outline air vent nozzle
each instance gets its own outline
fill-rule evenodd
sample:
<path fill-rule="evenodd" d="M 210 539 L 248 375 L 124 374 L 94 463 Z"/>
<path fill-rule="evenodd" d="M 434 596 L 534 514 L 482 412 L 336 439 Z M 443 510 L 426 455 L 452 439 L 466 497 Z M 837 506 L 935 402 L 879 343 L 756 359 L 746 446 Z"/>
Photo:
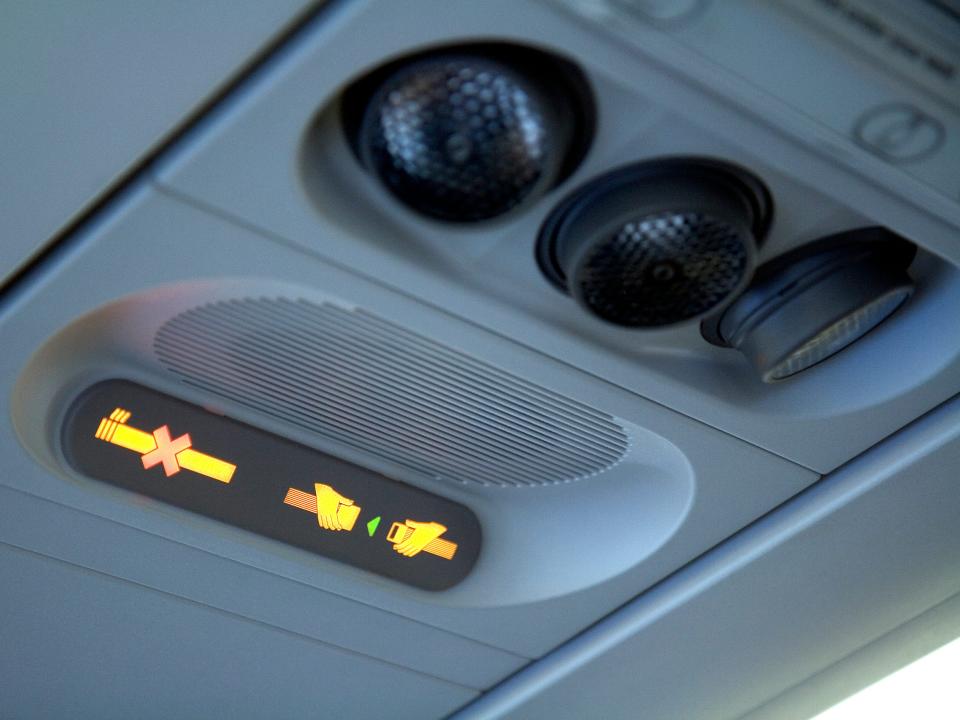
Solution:
<path fill-rule="evenodd" d="M 479 45 L 437 49 L 399 60 L 373 72 L 345 92 L 343 122 L 361 164 L 404 204 L 423 215 L 452 222 L 474 222 L 496 217 L 544 193 L 563 179 L 581 159 L 592 136 L 593 105 L 584 75 L 570 63 L 542 52 L 511 45 Z"/>
<path fill-rule="evenodd" d="M 702 317 L 736 296 L 752 276 L 756 247 L 766 234 L 772 212 L 770 196 L 761 182 L 746 171 L 722 162 L 695 158 L 670 158 L 644 162 L 605 174 L 573 193 L 552 212 L 541 229 L 537 255 L 544 275 L 591 313 L 616 325 L 638 328 L 655 328 Z"/>

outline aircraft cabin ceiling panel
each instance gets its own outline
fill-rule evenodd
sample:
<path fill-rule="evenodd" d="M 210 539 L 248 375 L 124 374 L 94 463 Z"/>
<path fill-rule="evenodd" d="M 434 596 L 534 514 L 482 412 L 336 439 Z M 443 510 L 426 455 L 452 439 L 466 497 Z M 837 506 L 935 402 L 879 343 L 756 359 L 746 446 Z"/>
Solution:
<path fill-rule="evenodd" d="M 8 279 L 81 215 L 136 165 L 169 140 L 174 131 L 205 105 L 263 49 L 313 4 L 303 0 L 280 0 L 268 3 L 215 0 L 159 5 L 113 1 L 77 4 L 43 0 L 36 2 L 7 2 L 0 9 L 0 134 L 0 165 L 4 170 L 0 194 L 0 213 L 5 237 L 0 245 L 0 282 Z"/>
<path fill-rule="evenodd" d="M 346 717 L 374 717 L 402 701 L 404 717 L 442 717 L 477 695 L 475 691 L 337 648 L 268 625 L 5 544 L 0 549 L 5 585 L 2 594 L 5 651 L 0 659 L 4 680 L 0 695 L 6 717 L 140 717 L 144 718 L 304 716 L 334 714 Z"/>
<path fill-rule="evenodd" d="M 592 715 L 601 707 L 604 718 L 652 718 L 801 718 L 858 689 L 868 679 L 830 671 L 862 648 L 886 642 L 886 655 L 908 661 L 902 654 L 905 644 L 950 640 L 958 625 L 960 570 L 956 520 L 960 507 L 956 481 L 960 458 L 960 402 L 954 399 L 811 488 L 808 492 L 729 541 L 485 697 L 456 718 L 574 718 Z M 789 695 L 820 674 L 838 685 L 793 700 L 797 704 L 777 707 L 781 694 Z M 909 634 L 894 631 L 929 612 L 932 616 Z M 885 639 L 890 632 L 901 641 L 894 647 Z"/>
<path fill-rule="evenodd" d="M 269 715 L 268 707 L 355 716 L 440 717 L 465 706 L 464 716 L 588 716 L 607 697 L 604 716 L 635 716 L 638 692 L 650 717 L 736 716 L 789 701 L 778 696 L 958 592 L 953 550 L 956 389 L 960 378 L 960 187 L 955 186 L 960 122 L 950 71 L 959 49 L 927 8 L 909 16 L 890 1 L 882 22 L 851 0 L 840 3 L 583 0 L 475 2 L 356 0 L 326 5 L 6 290 L 0 315 L 0 576 L 0 611 L 12 618 L 0 705 L 26 710 L 43 689 L 43 712 L 59 716 L 93 657 L 95 687 L 75 709 L 91 714 L 153 698 L 157 715 L 187 715 L 228 695 L 233 716 Z M 288 19 L 303 5 L 266 10 L 257 34 L 220 37 L 224 56 L 183 87 L 159 92 L 155 124 L 128 121 L 100 165 L 71 154 L 54 164 L 87 166 L 95 183 L 66 183 L 44 211 L 13 193 L 14 242 L 0 258 L 0 273 L 12 269 L 92 202 Z M 787 352 L 799 364 L 857 338 L 847 349 L 779 383 L 763 383 L 745 354 L 769 369 L 768 343 L 786 342 L 805 322 L 820 326 Z M 906 59 L 848 22 L 852 6 L 917 53 Z M 487 168 L 500 184 L 476 176 L 471 162 L 504 127 L 516 142 Z M 672 300 L 647 317 L 630 298 L 652 283 Z M 431 122 L 471 120 L 428 152 Z M 25 106 L 40 114 L 64 92 L 56 83 Z M 51 688 L 33 669 L 47 662 L 59 681 Z M 198 10 L 206 20 L 227 11 L 213 3 Z M 857 305 L 839 316 L 828 298 Z M 46 155 L 23 167 L 49 172 Z M 177 39 L 193 43 L 202 21 Z M 125 24 L 126 8 L 106 13 Z"/>

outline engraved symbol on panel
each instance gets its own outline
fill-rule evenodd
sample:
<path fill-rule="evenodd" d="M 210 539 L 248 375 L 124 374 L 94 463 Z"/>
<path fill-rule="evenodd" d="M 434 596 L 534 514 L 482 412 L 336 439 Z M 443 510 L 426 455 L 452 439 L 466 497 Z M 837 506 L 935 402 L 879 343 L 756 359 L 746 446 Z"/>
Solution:
<path fill-rule="evenodd" d="M 319 526 L 324 530 L 335 531 L 352 531 L 362 508 L 354 503 L 353 499 L 343 496 L 332 487 L 322 483 L 314 483 L 314 494 L 295 488 L 289 488 L 284 499 L 284 503 L 307 511 L 316 514 Z"/>
<path fill-rule="evenodd" d="M 131 416 L 130 412 L 122 408 L 117 408 L 107 417 L 103 417 L 95 433 L 96 438 L 140 454 L 144 470 L 162 464 L 165 475 L 169 477 L 185 469 L 224 483 L 230 482 L 236 469 L 235 465 L 193 449 L 190 434 L 184 434 L 172 439 L 168 425 L 161 426 L 149 433 L 126 424 Z"/>
<path fill-rule="evenodd" d="M 930 157 L 938 151 L 945 141 L 946 131 L 941 121 L 911 104 L 897 102 L 876 106 L 859 117 L 853 132 L 853 137 L 856 143 L 873 154 L 891 163 L 897 164 L 917 161 Z"/>

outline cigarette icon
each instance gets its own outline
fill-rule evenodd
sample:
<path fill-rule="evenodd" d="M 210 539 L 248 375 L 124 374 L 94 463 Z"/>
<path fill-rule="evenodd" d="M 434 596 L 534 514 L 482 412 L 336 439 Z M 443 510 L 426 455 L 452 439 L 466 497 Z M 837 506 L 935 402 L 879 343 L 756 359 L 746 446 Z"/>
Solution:
<path fill-rule="evenodd" d="M 229 483 L 236 469 L 235 465 L 193 449 L 190 434 L 184 434 L 172 440 L 168 426 L 164 425 L 149 433 L 126 424 L 131 416 L 130 412 L 118 407 L 107 417 L 102 418 L 95 434 L 96 438 L 124 448 L 140 454 L 145 469 L 162 464 L 166 476 L 174 475 L 181 469 L 186 469 L 224 483 Z"/>

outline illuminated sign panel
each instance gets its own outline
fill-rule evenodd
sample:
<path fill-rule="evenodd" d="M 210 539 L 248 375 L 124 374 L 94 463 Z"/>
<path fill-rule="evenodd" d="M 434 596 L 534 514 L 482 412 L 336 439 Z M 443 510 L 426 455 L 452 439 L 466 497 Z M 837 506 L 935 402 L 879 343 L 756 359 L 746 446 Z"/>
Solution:
<path fill-rule="evenodd" d="M 474 514 L 463 506 L 347 462 L 130 382 L 117 380 L 100 383 L 83 394 L 69 410 L 63 430 L 63 448 L 69 464 L 85 475 L 426 590 L 444 590 L 462 580 L 472 568 L 480 549 L 480 526 Z"/>

